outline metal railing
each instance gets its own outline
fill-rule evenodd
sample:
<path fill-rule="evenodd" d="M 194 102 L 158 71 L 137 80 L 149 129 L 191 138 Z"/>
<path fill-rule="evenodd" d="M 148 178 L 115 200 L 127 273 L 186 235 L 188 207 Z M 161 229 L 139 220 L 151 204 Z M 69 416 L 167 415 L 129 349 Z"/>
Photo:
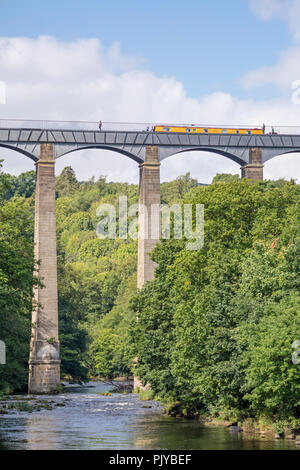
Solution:
<path fill-rule="evenodd" d="M 0 119 L 0 129 L 26 129 L 49 130 L 72 130 L 99 131 L 99 125 L 100 121 L 70 121 L 48 120 L 40 120 Z M 223 128 L 238 129 L 251 129 L 255 128 L 262 129 L 262 124 L 246 125 L 216 124 L 210 125 L 206 124 L 188 123 L 172 123 L 168 122 L 154 123 L 142 123 L 114 122 L 102 121 L 101 126 L 102 131 L 136 132 L 151 131 L 154 126 L 161 125 L 165 127 L 179 126 L 180 127 Z M 265 125 L 265 134 L 296 135 L 300 135 L 300 126 L 285 126 L 269 125 Z"/>

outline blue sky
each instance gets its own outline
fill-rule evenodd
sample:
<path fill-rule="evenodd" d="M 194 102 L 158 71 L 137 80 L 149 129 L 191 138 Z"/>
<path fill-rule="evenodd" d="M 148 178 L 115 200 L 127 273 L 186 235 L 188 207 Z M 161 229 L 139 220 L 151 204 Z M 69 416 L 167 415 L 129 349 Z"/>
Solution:
<path fill-rule="evenodd" d="M 99 0 L 0 0 L 0 81 L 6 84 L 7 97 L 5 106 L 0 105 L 0 119 L 67 120 L 87 120 L 91 121 L 204 123 L 208 125 L 280 125 L 300 126 L 300 104 L 292 101 L 292 83 L 300 79 L 300 0 L 199 0 L 185 3 L 181 0 L 116 0 L 112 2 Z M 138 182 L 138 169 L 136 164 L 115 154 L 94 150 L 81 155 L 81 151 L 58 160 L 57 171 L 71 163 L 80 179 L 106 174 L 110 180 Z M 187 155 L 174 156 L 162 164 L 162 180 L 169 180 L 189 171 L 202 182 L 209 183 L 217 172 L 239 173 L 240 169 L 237 164 L 218 155 L 193 152 Z M 270 178 L 300 178 L 300 155 L 293 154 L 275 158 L 265 166 L 265 177 Z M 1 150 L 1 157 L 5 157 L 5 170 L 16 174 L 31 168 L 31 161 L 26 162 L 13 152 Z"/>
<path fill-rule="evenodd" d="M 239 83 L 238 79 L 252 69 L 273 64 L 281 52 L 287 48 L 291 40 L 287 24 L 277 19 L 269 22 L 264 22 L 252 13 L 247 0 L 216 0 L 212 1 L 200 0 L 189 3 L 178 0 L 153 0 L 146 2 L 139 0 L 116 0 L 112 2 L 100 0 L 53 0 L 49 1 L 33 0 L 0 0 L 1 11 L 0 18 L 0 28 L 1 36 L 21 36 L 35 38 L 41 35 L 51 35 L 60 40 L 73 40 L 84 37 L 98 37 L 107 48 L 116 40 L 120 42 L 122 53 L 141 56 L 145 61 L 142 65 L 159 75 L 174 76 L 183 83 L 189 96 L 198 97 L 216 91 L 228 92 L 239 98 L 253 97 L 264 99 L 275 96 L 279 92 L 272 85 L 254 90 L 244 90 Z"/>

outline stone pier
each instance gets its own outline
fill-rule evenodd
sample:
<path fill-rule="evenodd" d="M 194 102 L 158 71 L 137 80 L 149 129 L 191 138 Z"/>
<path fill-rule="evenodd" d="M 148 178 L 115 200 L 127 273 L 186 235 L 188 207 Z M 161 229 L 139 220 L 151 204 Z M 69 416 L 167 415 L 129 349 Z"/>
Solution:
<path fill-rule="evenodd" d="M 262 163 L 262 149 L 260 148 L 250 148 L 249 151 L 249 164 L 244 165 L 241 169 L 242 171 L 242 178 L 250 179 L 255 182 L 259 181 L 263 181 L 263 170 L 264 166 Z"/>
<path fill-rule="evenodd" d="M 159 149 L 156 147 L 148 146 L 146 149 L 146 162 L 140 165 L 139 200 L 140 207 L 139 216 L 139 229 L 138 252 L 138 269 L 137 284 L 138 288 L 142 288 L 147 281 L 153 281 L 156 264 L 150 259 L 149 255 L 154 249 L 160 238 L 160 165 L 158 155 Z"/>
<path fill-rule="evenodd" d="M 146 146 L 146 158 L 144 163 L 140 165 L 139 200 L 140 207 L 139 212 L 139 229 L 138 252 L 137 286 L 140 290 L 147 281 L 153 280 L 156 266 L 156 263 L 151 260 L 149 256 L 160 239 L 160 174 L 159 151 L 158 147 L 152 146 Z M 138 377 L 134 377 L 134 389 L 147 389 L 149 386 L 144 387 Z M 135 364 L 139 358 L 135 358 Z"/>
<path fill-rule="evenodd" d="M 58 305 L 57 282 L 56 223 L 55 182 L 55 163 L 52 144 L 41 144 L 40 158 L 36 165 L 35 225 L 35 260 L 38 261 L 37 273 L 44 287 L 36 287 L 34 291 L 34 302 L 32 318 L 32 332 L 29 363 L 29 393 L 35 394 L 54 393 L 60 383 L 60 362 L 58 328 Z"/>

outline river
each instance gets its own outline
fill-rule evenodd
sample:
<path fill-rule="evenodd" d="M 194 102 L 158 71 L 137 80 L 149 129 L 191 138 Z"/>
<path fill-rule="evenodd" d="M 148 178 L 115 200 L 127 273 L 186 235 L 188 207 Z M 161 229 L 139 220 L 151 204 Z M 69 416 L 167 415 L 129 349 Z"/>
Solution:
<path fill-rule="evenodd" d="M 101 383 L 95 383 L 80 387 L 72 387 L 66 392 L 58 396 L 44 397 L 49 400 L 54 400 L 56 405 L 61 404 L 65 406 L 56 406 L 51 410 L 45 410 L 37 412 L 15 412 L 0 416 L 0 450 L 57 450 L 76 449 L 80 450 L 97 449 L 127 449 L 188 450 L 259 449 L 296 449 L 295 443 L 288 441 L 247 437 L 243 433 L 233 434 L 228 429 L 221 427 L 206 427 L 195 421 L 168 417 L 162 414 L 162 409 L 159 403 L 139 401 L 135 394 L 114 394 L 104 397 L 102 393 L 109 391 L 111 386 Z"/>

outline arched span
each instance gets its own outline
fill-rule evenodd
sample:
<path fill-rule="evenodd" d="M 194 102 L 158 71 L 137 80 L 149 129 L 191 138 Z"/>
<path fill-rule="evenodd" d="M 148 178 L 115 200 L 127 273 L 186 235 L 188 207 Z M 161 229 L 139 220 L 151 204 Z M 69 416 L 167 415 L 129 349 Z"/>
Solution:
<path fill-rule="evenodd" d="M 119 148 L 105 145 L 91 145 L 93 146 L 88 146 L 80 147 L 76 148 L 62 154 L 55 158 L 57 159 L 68 154 L 72 153 L 76 151 L 85 150 L 97 149 L 108 150 L 119 153 L 126 156 L 133 160 L 139 164 L 145 163 L 144 162 L 144 160 L 131 153 Z"/>
<path fill-rule="evenodd" d="M 177 155 L 181 153 L 197 151 L 213 153 L 221 155 L 232 160 L 241 166 L 247 165 L 247 161 L 242 160 L 242 159 L 235 155 L 225 151 L 217 148 L 203 147 L 196 147 L 194 148 L 189 148 L 181 150 L 170 155 L 164 158 L 164 159 L 169 158 L 175 155 Z"/>
<path fill-rule="evenodd" d="M 29 158 L 35 162 L 39 161 L 38 160 L 38 158 L 29 152 L 20 148 L 6 144 L 0 143 L 0 147 L 6 148 L 17 152 L 22 154 Z"/>
<path fill-rule="evenodd" d="M 285 155 L 289 155 L 295 153 L 300 153 L 300 149 L 298 148 L 299 149 L 295 149 L 289 150 L 285 149 L 282 153 L 277 153 L 277 151 L 274 155 L 270 155 L 269 158 L 265 159 L 264 162 L 265 163 L 277 157 Z"/>

